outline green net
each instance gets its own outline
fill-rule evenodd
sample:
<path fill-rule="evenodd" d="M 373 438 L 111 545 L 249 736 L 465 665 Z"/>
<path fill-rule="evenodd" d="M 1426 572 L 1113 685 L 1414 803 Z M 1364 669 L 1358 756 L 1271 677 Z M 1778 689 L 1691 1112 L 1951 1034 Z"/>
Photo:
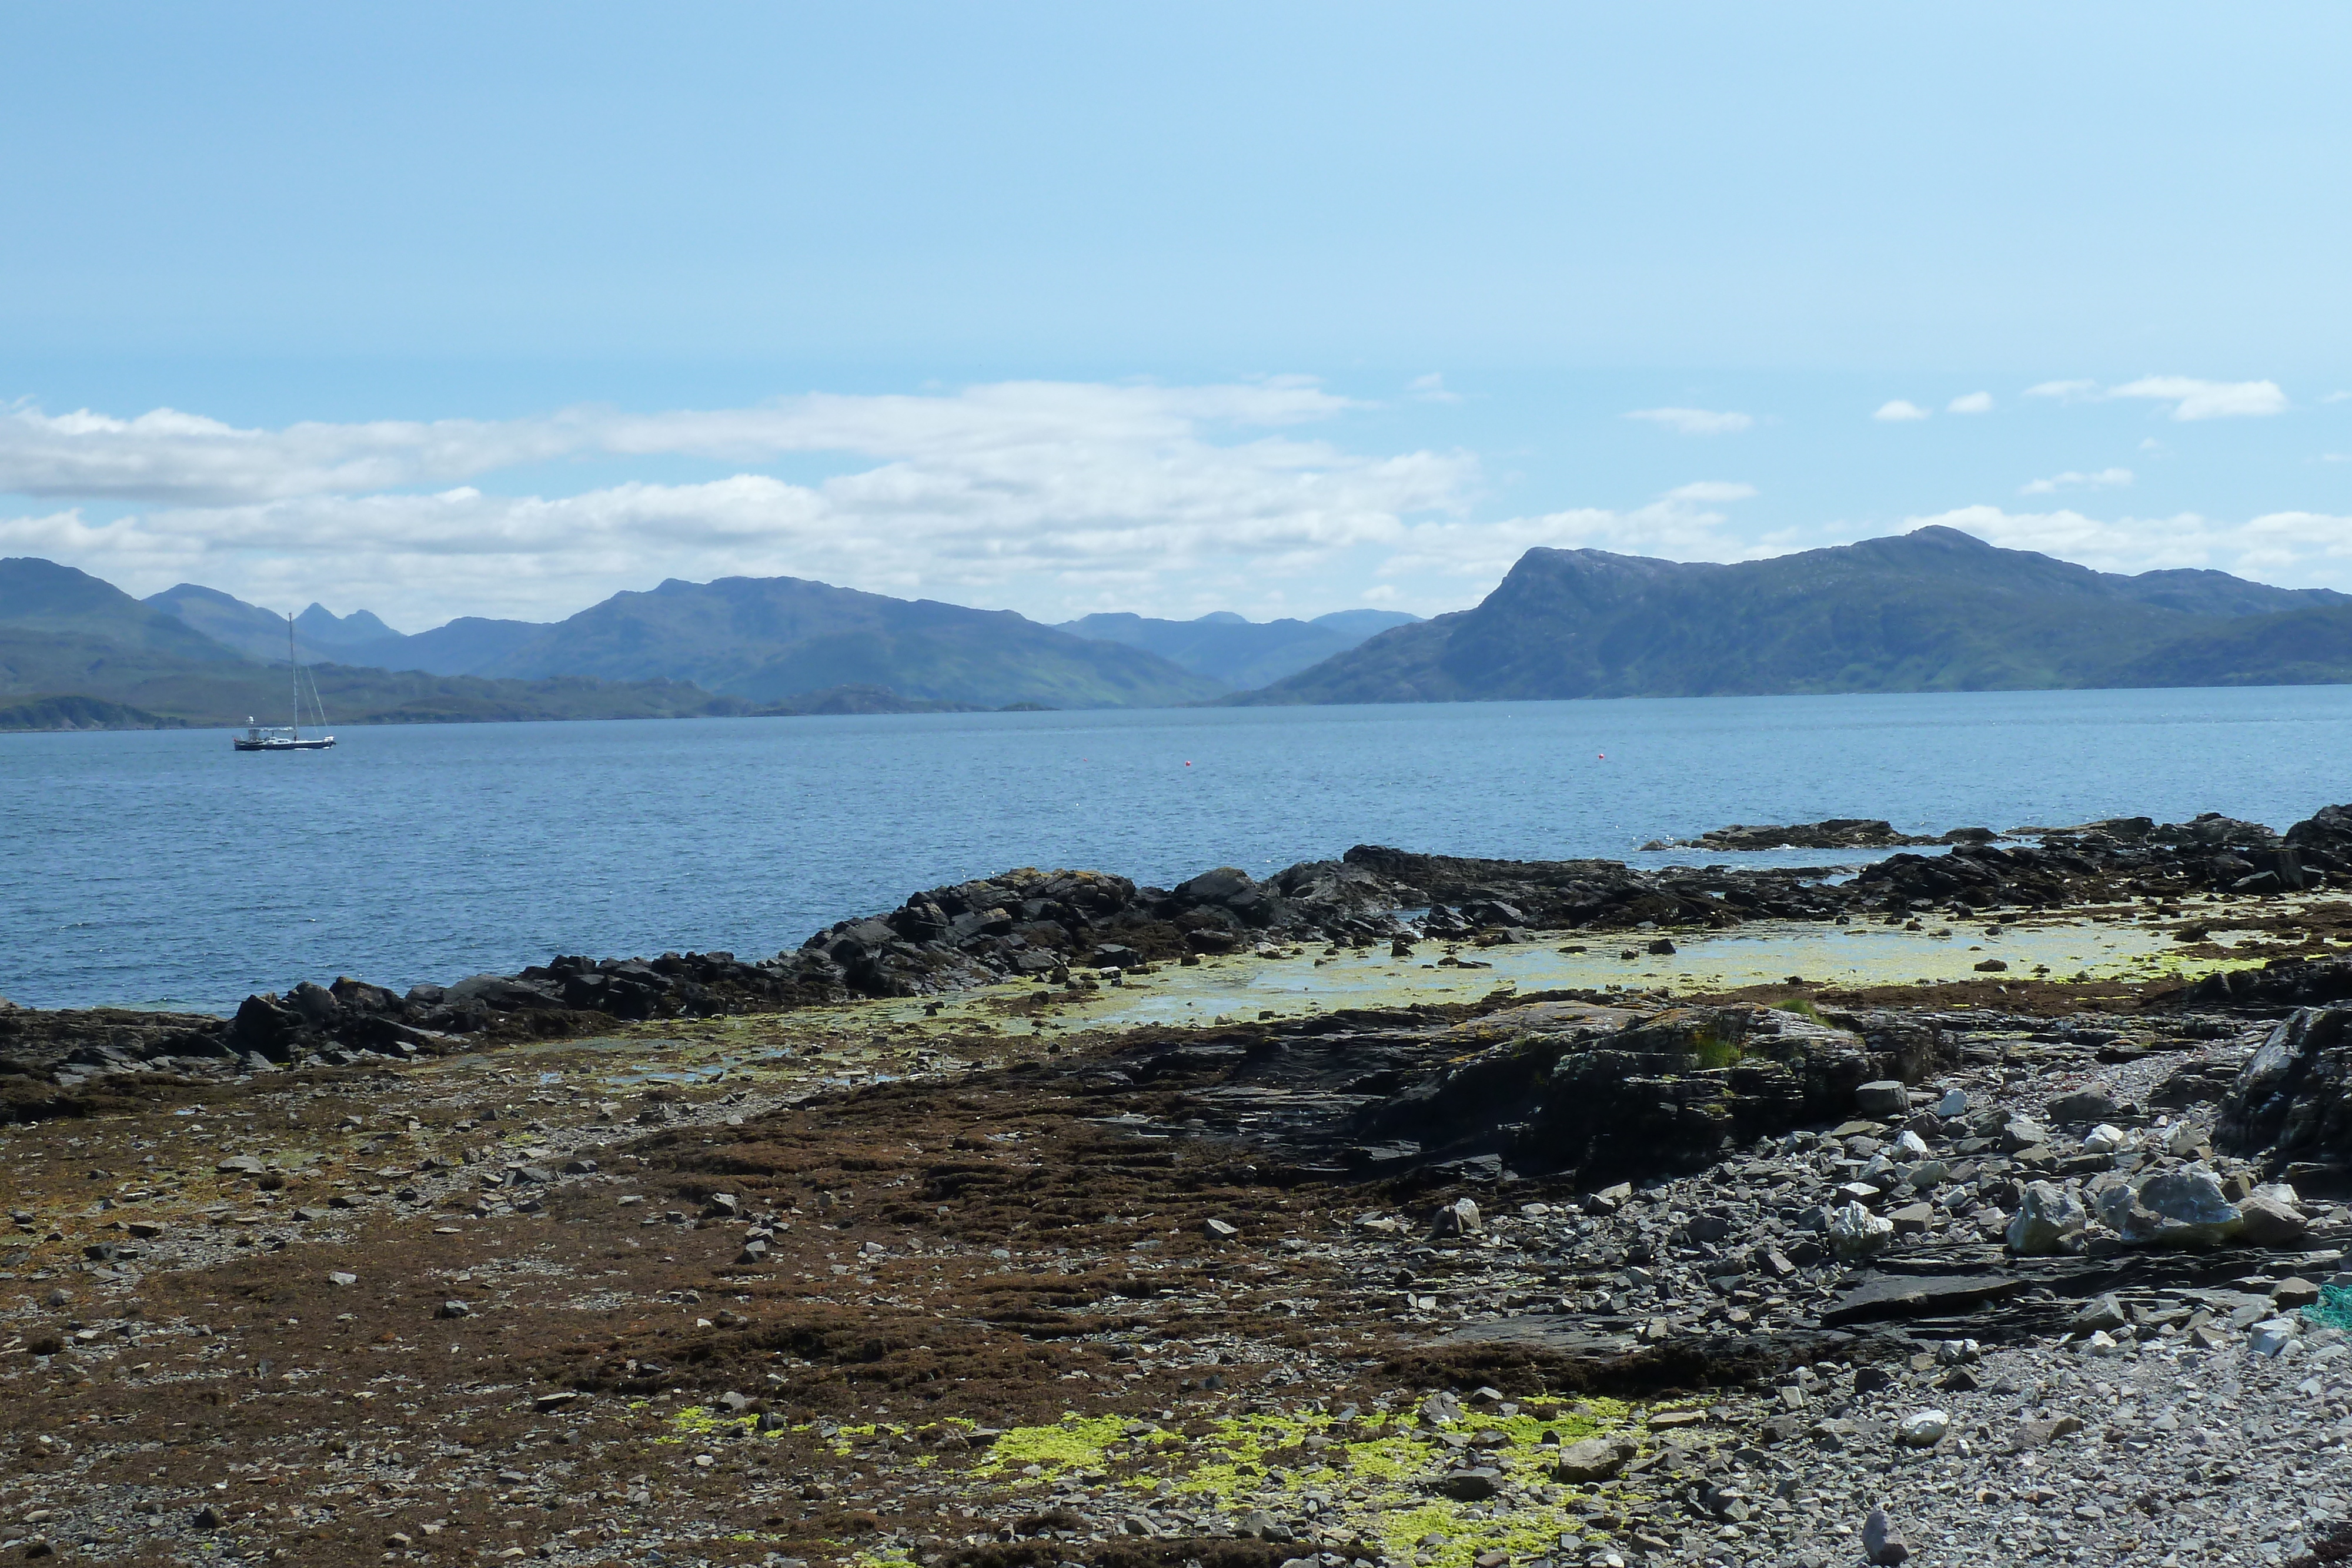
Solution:
<path fill-rule="evenodd" d="M 2304 1308 L 2302 1314 L 2307 1325 L 2317 1328 L 2334 1328 L 2352 1330 L 2352 1286 L 2331 1284 L 2319 1286 L 2320 1299 L 2315 1304 Z"/>

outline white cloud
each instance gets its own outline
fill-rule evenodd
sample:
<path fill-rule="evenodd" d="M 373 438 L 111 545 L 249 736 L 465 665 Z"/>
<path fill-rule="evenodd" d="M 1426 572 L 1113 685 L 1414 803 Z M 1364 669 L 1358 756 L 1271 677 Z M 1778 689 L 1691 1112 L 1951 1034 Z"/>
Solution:
<path fill-rule="evenodd" d="M 2148 399 L 2174 403 L 2171 417 L 2177 421 L 2193 421 L 2221 417 L 2270 416 L 2283 412 L 2289 406 L 2283 390 L 2273 382 L 2216 382 L 2184 377 L 2154 375 L 2110 389 L 2108 397 Z"/>
<path fill-rule="evenodd" d="M 549 618 L 666 577 L 796 574 L 884 591 L 1054 607 L 1091 591 L 1139 597 L 1181 591 L 1160 575 L 1239 569 L 1256 593 L 1274 577 L 1312 573 L 1349 550 L 1402 544 L 1414 517 L 1458 515 L 1480 472 L 1466 454 L 1368 455 L 1260 428 L 1347 406 L 1307 386 L 1171 389 L 1030 384 L 932 398 L 810 398 L 770 408 L 686 415 L 583 415 L 473 427 L 447 444 L 427 426 L 377 448 L 412 474 L 519 451 L 683 452 L 845 451 L 882 460 L 814 484 L 743 472 L 691 484 L 621 484 L 571 496 L 499 496 L 468 486 L 418 492 L 305 493 L 333 455 L 358 445 L 357 427 L 312 426 L 226 435 L 212 421 L 113 422 L 66 415 L 65 462 L 113 485 L 261 493 L 224 505 L 169 506 L 110 517 L 105 504 L 0 520 L 0 551 L 62 559 L 142 594 L 181 580 L 203 581 L 262 602 L 362 605 L 413 627 L 462 613 Z"/>
<path fill-rule="evenodd" d="M 936 396 L 810 394 L 745 408 L 640 414 L 588 407 L 513 421 L 299 423 L 278 430 L 246 429 L 164 408 L 128 420 L 82 411 L 53 417 L 26 407 L 0 413 L 0 493 L 212 505 L 456 483 L 503 469 L 581 455 L 680 456 L 726 463 L 758 463 L 793 454 L 836 452 L 908 461 L 966 460 L 982 452 L 1034 453 L 1081 444 L 1135 447 L 1194 439 L 1205 426 L 1273 429 L 1330 417 L 1354 405 L 1299 378 L 1197 388 L 1044 382 L 997 383 Z"/>
<path fill-rule="evenodd" d="M 1458 603 L 1475 603 L 1529 548 L 1586 548 L 1680 560 L 1739 559 L 1784 553 L 1782 549 L 1753 547 L 1721 532 L 1729 517 L 1711 504 L 1754 497 L 1754 487 L 1738 483 L 1701 482 L 1675 487 L 1649 504 L 1628 510 L 1578 508 L 1486 524 L 1431 520 L 1410 526 L 1402 545 L 1378 568 L 1381 578 L 1402 578 L 1423 585 L 1449 579 L 1465 584 Z"/>
<path fill-rule="evenodd" d="M 2105 570 L 2130 573 L 2179 568 L 2220 570 L 2260 581 L 2352 590 L 2352 517 L 2304 511 L 2269 513 L 2232 524 L 2186 512 L 2160 518 L 2095 519 L 2072 508 L 2042 513 L 2012 513 L 1997 507 L 1980 505 L 1907 519 L 1906 528 L 1941 523 L 2007 548 L 2031 549 Z"/>
<path fill-rule="evenodd" d="M 1460 403 L 1463 400 L 1461 395 L 1445 388 L 1443 373 L 1432 372 L 1416 378 L 1408 383 L 1407 392 L 1418 401 L 1444 403 Z"/>
<path fill-rule="evenodd" d="M 1903 399 L 1895 399 L 1884 403 L 1871 415 L 1873 419 L 1883 422 L 1906 422 L 1923 420 L 1930 417 L 1928 411 Z"/>
<path fill-rule="evenodd" d="M 2331 404 L 2352 400 L 2352 392 L 2339 390 L 2324 395 L 2320 402 Z"/>
<path fill-rule="evenodd" d="M 2035 479 L 2020 487 L 2020 493 L 2025 495 L 2046 495 L 2067 489 L 2094 489 L 2130 486 L 2135 480 L 2131 470 L 2120 467 L 2110 467 L 2095 473 L 2066 472 L 2046 478 Z"/>
<path fill-rule="evenodd" d="M 2025 389 L 2025 396 L 2053 398 L 2068 402 L 2081 401 L 2096 395 L 2098 383 L 2090 380 L 2056 380 L 2039 383 Z"/>
<path fill-rule="evenodd" d="M 1720 412 L 1692 408 L 1662 407 L 1630 412 L 1623 417 L 1657 423 L 1685 435 L 1712 435 L 1742 433 L 1751 428 L 1755 422 L 1752 416 L 1743 413 L 1728 411 Z"/>
<path fill-rule="evenodd" d="M 1990 412 L 1994 406 L 1994 397 L 1988 392 L 1980 391 L 1953 398 L 1947 405 L 1947 412 L 1957 414 L 1979 414 Z"/>

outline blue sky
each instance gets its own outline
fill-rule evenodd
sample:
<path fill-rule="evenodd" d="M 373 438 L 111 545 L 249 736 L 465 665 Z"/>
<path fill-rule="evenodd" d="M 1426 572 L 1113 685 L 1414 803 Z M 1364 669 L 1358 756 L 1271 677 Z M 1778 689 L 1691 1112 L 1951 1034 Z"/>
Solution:
<path fill-rule="evenodd" d="M 278 606 L 369 607 L 407 630 L 466 612 L 550 618 L 664 577 L 784 572 L 1059 618 L 1097 609 L 1302 614 L 1373 602 L 1428 612 L 1473 603 L 1533 543 L 1722 559 L 1870 537 L 1935 520 L 2113 570 L 2207 564 L 2291 585 L 2352 586 L 2352 365 L 2341 7 L 1160 6 L 91 6 L 0 11 L 0 552 L 64 559 L 139 592 L 197 580 Z"/>

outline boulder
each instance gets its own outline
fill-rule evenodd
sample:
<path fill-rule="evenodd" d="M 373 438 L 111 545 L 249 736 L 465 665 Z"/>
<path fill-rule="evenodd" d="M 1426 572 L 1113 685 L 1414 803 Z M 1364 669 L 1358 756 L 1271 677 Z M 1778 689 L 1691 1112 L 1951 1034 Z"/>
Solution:
<path fill-rule="evenodd" d="M 2116 1114 L 2120 1107 L 2114 1096 L 2105 1088 L 2095 1086 L 2075 1092 L 2051 1101 L 2047 1108 L 2051 1122 L 2062 1124 L 2104 1122 Z"/>
<path fill-rule="evenodd" d="M 1557 1478 L 1565 1482 L 1589 1484 L 1612 1478 L 1622 1471 L 1625 1459 L 1616 1444 L 1601 1438 L 1587 1438 L 1570 1445 L 1561 1451 L 1558 1464 Z"/>
<path fill-rule="evenodd" d="M 2210 1170 L 2194 1166 L 2149 1177 L 2137 1188 L 2130 1210 L 2121 1212 L 2115 1228 L 2125 1241 L 2137 1245 L 2196 1246 L 2217 1245 L 2234 1239 L 2242 1228 L 2240 1210 L 2227 1197 L 2218 1177 Z"/>
<path fill-rule="evenodd" d="M 1879 1121 L 1897 1120 L 1908 1114 L 1909 1106 L 1907 1088 L 1897 1080 L 1881 1080 L 1857 1085 L 1854 1092 L 1853 1108 L 1858 1116 Z"/>
<path fill-rule="evenodd" d="M 2352 1008 L 2303 1008 L 2276 1026 L 2234 1081 L 2216 1116 L 2216 1146 L 2243 1155 L 2268 1150 L 2275 1162 L 2297 1161 L 2352 1166 Z"/>
<path fill-rule="evenodd" d="M 2299 1242 L 2310 1223 L 2300 1209 L 2282 1200 L 2257 1193 L 2238 1207 L 2243 1240 L 2252 1245 L 2268 1248 L 2284 1248 Z"/>
<path fill-rule="evenodd" d="M 1826 1228 L 1832 1249 L 1840 1260 L 1849 1261 L 1870 1257 L 1885 1250 L 1893 1239 L 1896 1228 L 1893 1221 L 1874 1215 L 1858 1202 L 1851 1202 L 1831 1211 Z"/>
<path fill-rule="evenodd" d="M 1951 1419 L 1948 1412 L 1938 1409 L 1925 1409 L 1906 1415 L 1899 1424 L 1898 1436 L 1903 1446 L 1916 1448 L 1933 1448 L 1949 1432 Z"/>
<path fill-rule="evenodd" d="M 2065 1190 L 2045 1181 L 2028 1183 L 2004 1234 L 2011 1249 L 2021 1256 L 2045 1255 L 2076 1249 L 2090 1220 L 2080 1202 Z"/>

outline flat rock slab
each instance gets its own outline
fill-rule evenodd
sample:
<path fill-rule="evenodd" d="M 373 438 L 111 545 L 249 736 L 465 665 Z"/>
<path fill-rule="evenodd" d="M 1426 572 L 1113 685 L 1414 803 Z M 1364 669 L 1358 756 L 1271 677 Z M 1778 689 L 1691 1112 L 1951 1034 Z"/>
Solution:
<path fill-rule="evenodd" d="M 1870 1279 L 1838 1300 L 1822 1313 L 1821 1322 L 1825 1328 L 1883 1319 L 1939 1315 L 2015 1295 L 2025 1288 L 2025 1281 L 2004 1275 L 1968 1275 L 1935 1277 L 1880 1275 Z"/>

